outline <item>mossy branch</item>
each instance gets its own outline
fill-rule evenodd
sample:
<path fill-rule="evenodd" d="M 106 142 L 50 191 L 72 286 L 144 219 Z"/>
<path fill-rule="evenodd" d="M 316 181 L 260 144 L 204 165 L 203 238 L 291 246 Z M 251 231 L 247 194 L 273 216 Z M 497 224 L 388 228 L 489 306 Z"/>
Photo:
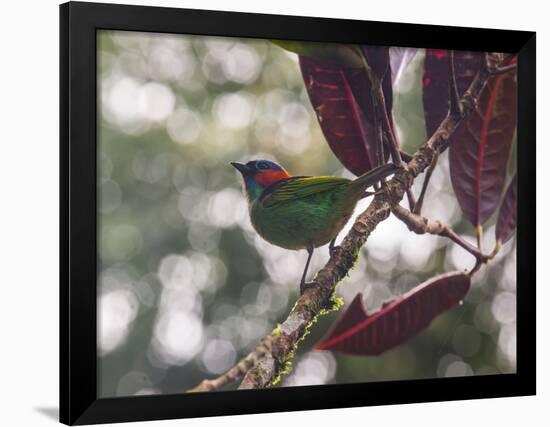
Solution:
<path fill-rule="evenodd" d="M 248 362 L 242 363 L 246 359 L 253 364 L 247 369 L 239 389 L 255 389 L 268 387 L 279 380 L 281 374 L 287 370 L 298 344 L 307 334 L 316 317 L 339 305 L 333 300 L 336 286 L 347 276 L 358 258 L 359 251 L 380 222 L 384 221 L 401 201 L 416 177 L 427 169 L 441 150 L 449 145 L 450 137 L 462 121 L 475 109 L 478 99 L 490 76 L 489 64 L 494 67 L 496 55 L 488 54 L 486 64 L 480 70 L 465 93 L 459 100 L 460 108 L 452 108 L 431 138 L 415 152 L 405 166 L 396 172 L 392 179 L 385 183 L 382 190 L 376 194 L 367 209 L 358 216 L 350 231 L 345 237 L 340 246 L 336 247 L 325 266 L 318 272 L 313 280 L 313 285 L 308 287 L 298 300 L 284 322 L 262 341 L 271 343 L 268 349 L 265 345 L 259 353 L 257 349 L 229 371 L 217 379 L 205 381 L 191 391 L 208 391 L 213 390 L 239 378 L 244 366 L 249 367 Z"/>

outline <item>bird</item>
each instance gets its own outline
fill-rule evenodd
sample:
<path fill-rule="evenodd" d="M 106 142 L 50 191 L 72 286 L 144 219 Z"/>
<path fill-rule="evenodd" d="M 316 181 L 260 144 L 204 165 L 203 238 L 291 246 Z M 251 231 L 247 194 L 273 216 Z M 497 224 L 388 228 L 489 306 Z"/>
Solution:
<path fill-rule="evenodd" d="M 315 248 L 329 244 L 329 254 L 333 253 L 336 237 L 350 218 L 358 201 L 370 193 L 366 193 L 366 189 L 394 173 L 399 168 L 390 162 L 372 169 L 354 180 L 333 176 L 292 176 L 280 165 L 272 161 L 259 159 L 245 163 L 229 162 L 242 175 L 244 192 L 247 199 L 251 223 L 258 234 L 268 242 L 279 247 L 291 250 L 307 250 L 308 256 L 300 283 L 301 295 L 310 284 L 306 283 L 307 272 Z"/>

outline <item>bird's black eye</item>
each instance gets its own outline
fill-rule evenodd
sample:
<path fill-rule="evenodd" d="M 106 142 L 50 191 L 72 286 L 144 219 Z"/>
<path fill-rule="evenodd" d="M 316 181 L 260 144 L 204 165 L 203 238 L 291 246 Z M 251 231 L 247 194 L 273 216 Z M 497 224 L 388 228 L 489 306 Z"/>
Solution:
<path fill-rule="evenodd" d="M 260 162 L 259 162 L 257 166 L 259 168 L 257 169 L 264 170 L 269 169 L 269 166 L 267 162 L 262 161 Z"/>

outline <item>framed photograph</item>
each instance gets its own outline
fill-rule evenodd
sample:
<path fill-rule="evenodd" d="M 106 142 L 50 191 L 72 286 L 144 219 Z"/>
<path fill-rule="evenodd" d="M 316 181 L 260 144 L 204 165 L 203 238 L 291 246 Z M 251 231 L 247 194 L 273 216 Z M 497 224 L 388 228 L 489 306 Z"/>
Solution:
<path fill-rule="evenodd" d="M 60 6 L 60 153 L 61 157 L 60 418 L 68 425 L 526 395 L 535 394 L 535 34 L 531 32 L 71 2 Z"/>

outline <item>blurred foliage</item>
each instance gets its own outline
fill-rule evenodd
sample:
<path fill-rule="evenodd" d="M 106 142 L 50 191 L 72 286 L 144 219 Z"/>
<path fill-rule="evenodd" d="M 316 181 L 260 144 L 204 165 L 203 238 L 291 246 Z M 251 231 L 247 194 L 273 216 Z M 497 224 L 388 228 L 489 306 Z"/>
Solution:
<path fill-rule="evenodd" d="M 297 297 L 298 285 L 306 253 L 281 250 L 261 240 L 251 228 L 238 176 L 228 162 L 262 157 L 279 161 L 294 175 L 349 175 L 336 160 L 324 140 L 306 93 L 295 55 L 264 40 L 102 31 L 98 32 L 98 81 L 100 120 L 98 124 L 99 275 L 98 292 L 98 379 L 100 396 L 183 392 L 204 379 L 224 372 L 254 347 L 259 339 L 284 319 Z M 310 351 L 338 314 L 323 315 L 299 348 L 292 374 L 283 379 L 281 386 L 486 374 L 515 371 L 516 322 L 515 238 L 505 245 L 495 262 L 475 276 L 472 289 L 461 306 L 436 320 L 428 329 L 403 346 L 377 357 L 352 357 L 329 352 Z M 357 292 L 364 292 L 366 305 L 371 311 L 389 297 L 403 293 L 438 272 L 470 268 L 475 261 L 467 252 L 439 237 L 414 235 L 392 216 L 374 231 L 350 277 L 337 288 L 348 304 Z M 412 153 L 425 139 L 419 79 L 424 54 L 418 54 L 395 90 L 394 115 L 403 149 Z M 471 227 L 463 221 L 449 182 L 448 161 L 445 153 L 432 179 L 425 204 L 426 217 L 443 220 L 473 242 Z M 315 252 L 310 272 L 322 267 L 329 254 L 324 248 Z M 485 234 L 484 248 L 492 249 L 494 218 Z M 419 179 L 413 190 L 418 194 L 421 183 Z M 368 200 L 357 207 L 364 210 Z"/>

